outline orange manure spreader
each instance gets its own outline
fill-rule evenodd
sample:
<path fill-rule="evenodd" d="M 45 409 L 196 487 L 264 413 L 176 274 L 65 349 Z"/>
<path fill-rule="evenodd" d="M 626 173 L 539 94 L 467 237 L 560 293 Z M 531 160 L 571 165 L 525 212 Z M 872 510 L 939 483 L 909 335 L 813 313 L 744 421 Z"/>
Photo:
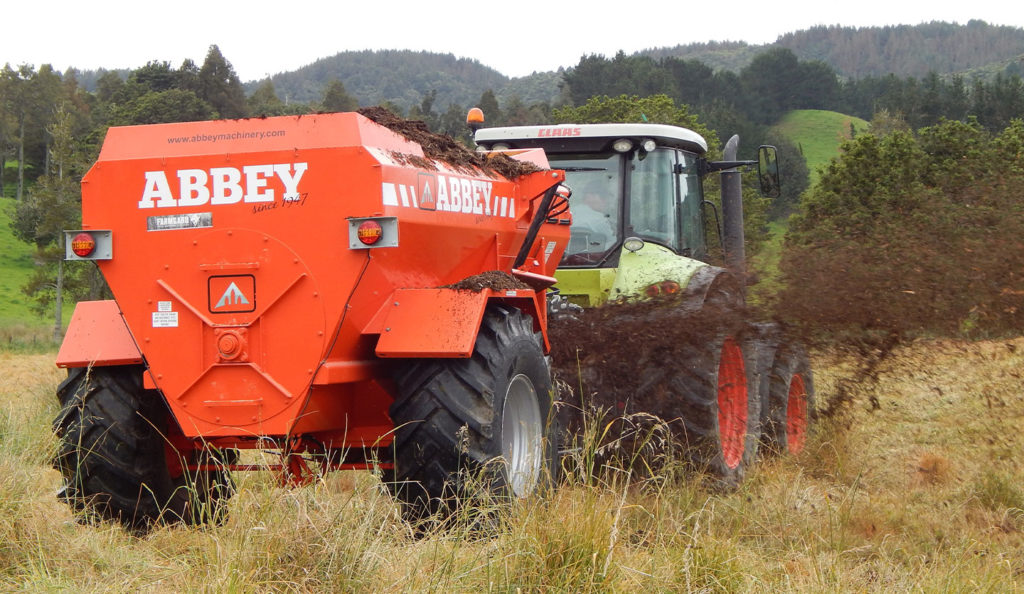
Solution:
<path fill-rule="evenodd" d="M 268 449 L 281 453 L 281 479 L 298 484 L 331 469 L 380 468 L 386 483 L 412 518 L 453 509 L 447 493 L 459 494 L 463 476 L 485 477 L 489 491 L 502 497 L 528 496 L 556 473 L 557 437 L 550 421 L 553 395 L 548 360 L 546 293 L 569 239 L 569 217 L 560 188 L 564 173 L 550 170 L 540 149 L 487 157 L 447 144 L 414 124 L 373 111 L 110 128 L 98 160 L 83 180 L 83 229 L 67 232 L 68 258 L 95 260 L 115 299 L 79 303 L 56 362 L 69 373 L 58 389 L 61 410 L 53 425 L 61 443 L 55 463 L 67 481 L 61 494 L 74 508 L 142 530 L 156 521 L 216 522 L 232 489 L 230 472 L 254 468 L 240 461 L 239 450 Z"/>

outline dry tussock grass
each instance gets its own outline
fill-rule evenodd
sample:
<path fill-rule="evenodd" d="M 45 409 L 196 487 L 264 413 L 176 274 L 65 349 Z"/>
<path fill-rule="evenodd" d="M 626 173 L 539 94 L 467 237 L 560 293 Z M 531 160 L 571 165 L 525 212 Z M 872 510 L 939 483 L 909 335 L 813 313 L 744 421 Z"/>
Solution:
<path fill-rule="evenodd" d="M 54 446 L 48 423 L 55 410 L 53 391 L 62 374 L 52 367 L 53 354 L 0 354 L 0 589 L 103 591 L 603 591 L 804 591 L 1009 590 L 1024 587 L 1024 473 L 1018 464 L 1024 453 L 1024 395 L 1019 378 L 1024 361 L 1024 339 L 986 343 L 924 342 L 901 348 L 886 363 L 872 392 L 879 406 L 857 400 L 845 414 L 822 423 L 800 457 L 764 459 L 737 491 L 725 494 L 707 492 L 698 478 L 685 476 L 637 485 L 619 479 L 592 485 L 574 481 L 545 499 L 529 500 L 506 512 L 500 527 L 487 534 L 465 526 L 418 536 L 399 519 L 393 502 L 369 473 L 337 473 L 307 488 L 281 489 L 267 472 L 242 475 L 225 525 L 200 529 L 162 528 L 145 537 L 134 537 L 114 525 L 82 526 L 54 496 L 60 479 L 48 462 Z M 855 365 L 836 353 L 820 353 L 816 359 L 818 390 L 827 395 Z"/>

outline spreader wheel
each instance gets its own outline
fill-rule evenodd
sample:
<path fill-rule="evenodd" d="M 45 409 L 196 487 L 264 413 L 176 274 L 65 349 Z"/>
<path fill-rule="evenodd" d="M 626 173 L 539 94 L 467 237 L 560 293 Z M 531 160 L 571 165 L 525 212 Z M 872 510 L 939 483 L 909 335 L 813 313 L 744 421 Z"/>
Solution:
<path fill-rule="evenodd" d="M 550 371 L 531 319 L 513 307 L 494 305 L 487 309 L 471 359 L 436 359 L 410 362 L 396 379 L 400 395 L 389 410 L 395 425 L 394 470 L 385 476 L 385 484 L 402 503 L 405 515 L 413 521 L 433 515 L 450 516 L 462 503 L 476 495 L 501 498 L 524 497 L 535 493 L 557 473 L 557 433 L 553 427 Z"/>
<path fill-rule="evenodd" d="M 54 422 L 54 430 L 61 443 L 53 465 L 64 475 L 65 485 L 59 495 L 87 519 L 116 520 L 131 530 L 144 531 L 158 521 L 181 522 L 192 524 L 223 520 L 223 504 L 233 491 L 227 470 L 183 471 L 191 462 L 200 465 L 224 459 L 211 453 L 193 451 L 181 456 L 167 441 L 169 413 L 160 393 L 143 389 L 142 381 L 143 368 L 138 366 L 69 368 L 67 379 L 59 386 L 57 394 L 61 410 Z M 180 469 L 172 475 L 171 467 Z"/>

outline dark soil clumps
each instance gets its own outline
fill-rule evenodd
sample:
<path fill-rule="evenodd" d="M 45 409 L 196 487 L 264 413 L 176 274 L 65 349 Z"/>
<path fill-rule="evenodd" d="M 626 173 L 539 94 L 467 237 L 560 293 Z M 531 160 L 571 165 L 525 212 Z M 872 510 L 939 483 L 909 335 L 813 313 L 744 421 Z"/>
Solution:
<path fill-rule="evenodd" d="M 359 109 L 358 113 L 413 142 L 419 144 L 428 158 L 437 161 L 442 161 L 458 169 L 478 169 L 486 173 L 496 173 L 508 179 L 512 179 L 540 170 L 531 163 L 516 160 L 502 154 L 488 156 L 472 151 L 450 136 L 436 134 L 430 131 L 424 121 L 403 119 L 383 107 L 376 106 Z M 422 163 L 418 161 L 408 161 L 418 167 L 432 169 L 436 168 L 430 163 Z"/>
<path fill-rule="evenodd" d="M 548 320 L 553 372 L 575 389 L 582 388 L 593 406 L 623 410 L 628 406 L 636 410 L 679 416 L 677 406 L 661 391 L 644 389 L 675 368 L 687 363 L 678 359 L 682 349 L 705 340 L 707 336 L 731 330 L 735 333 L 743 324 L 743 314 L 735 311 L 714 313 L 709 308 L 699 313 L 680 308 L 674 301 L 653 300 L 622 304 L 612 304 L 586 310 L 571 318 Z"/>
<path fill-rule="evenodd" d="M 745 320 L 746 314 L 736 309 L 706 306 L 700 311 L 685 307 L 680 300 L 657 300 L 625 304 L 614 304 L 584 311 L 571 318 L 549 320 L 553 378 L 561 388 L 559 420 L 572 439 L 586 434 L 585 421 L 594 423 L 603 430 L 596 444 L 599 462 L 604 463 L 614 459 L 642 457 L 652 470 L 658 458 L 664 458 L 672 452 L 685 452 L 689 440 L 683 419 L 690 413 L 684 394 L 692 389 L 702 363 L 717 347 L 713 345 L 726 334 L 741 340 L 751 327 Z"/>
<path fill-rule="evenodd" d="M 504 290 L 513 290 L 530 289 L 530 286 L 506 272 L 500 271 L 488 271 L 464 279 L 456 283 L 442 287 L 445 288 L 478 292 L 488 289 L 497 291 Z"/>

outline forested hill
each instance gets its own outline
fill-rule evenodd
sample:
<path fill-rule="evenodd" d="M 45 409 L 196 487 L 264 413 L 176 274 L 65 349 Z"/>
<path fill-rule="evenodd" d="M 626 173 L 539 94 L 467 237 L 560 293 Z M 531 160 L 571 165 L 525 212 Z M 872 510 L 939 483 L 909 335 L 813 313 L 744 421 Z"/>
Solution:
<path fill-rule="evenodd" d="M 1012 62 L 1020 63 L 1024 58 L 1024 29 L 1012 27 L 990 25 L 982 21 L 973 20 L 962 26 L 939 22 L 910 26 L 856 29 L 847 27 L 818 27 L 781 36 L 775 45 L 790 48 L 799 58 L 821 60 L 833 66 L 840 75 L 855 78 L 893 73 L 898 76 L 922 77 L 933 71 L 939 74 L 960 73 L 982 69 L 994 73 L 1003 71 Z"/>
<path fill-rule="evenodd" d="M 852 78 L 893 74 L 899 77 L 922 77 L 932 72 L 942 75 L 958 73 L 990 75 L 1006 71 L 1021 73 L 1024 56 L 1024 28 L 994 25 L 978 20 L 971 20 L 965 25 L 937 22 L 923 24 L 857 28 L 840 26 L 821 26 L 782 35 L 773 44 L 751 45 L 741 42 L 721 42 L 701 43 L 649 50 L 641 53 L 655 58 L 670 57 L 700 61 L 715 69 L 738 71 L 749 63 L 760 52 L 776 47 L 788 48 L 801 60 L 819 60 L 831 66 L 840 76 Z"/>
<path fill-rule="evenodd" d="M 992 25 L 975 20 L 963 25 L 939 22 L 916 25 L 859 28 L 836 26 L 822 26 L 783 35 L 773 44 L 753 45 L 741 42 L 712 42 L 646 50 L 638 53 L 654 58 L 673 57 L 702 62 L 713 69 L 738 72 L 761 53 L 779 47 L 789 48 L 801 61 L 821 60 L 846 79 L 889 75 L 920 78 L 934 71 L 941 76 L 956 73 L 985 76 L 1001 73 L 1024 73 L 1024 28 Z M 324 58 L 292 72 L 281 73 L 271 77 L 275 90 L 283 101 L 318 102 L 330 80 L 342 81 L 346 90 L 364 106 L 390 102 L 406 110 L 421 103 L 433 91 L 433 109 L 442 111 L 451 104 L 470 105 L 479 99 L 483 91 L 492 90 L 503 103 L 514 97 L 525 104 L 555 103 L 561 90 L 562 72 L 543 72 L 512 79 L 476 60 L 447 54 L 398 50 L 344 52 Z M 257 88 L 258 80 L 246 84 L 249 94 Z"/>
<path fill-rule="evenodd" d="M 342 81 L 347 92 L 359 100 L 361 105 L 392 103 L 406 110 L 413 106 L 420 106 L 429 93 L 434 93 L 433 108 L 444 110 L 449 104 L 470 105 L 479 100 L 482 92 L 489 89 L 505 100 L 514 95 L 526 104 L 555 102 L 559 91 L 561 72 L 536 73 L 528 77 L 512 79 L 472 59 L 458 58 L 453 55 L 404 50 L 345 51 L 290 72 L 280 73 L 270 78 L 281 100 L 308 103 L 317 102 L 322 98 L 325 86 L 332 80 Z M 256 81 L 245 85 L 250 93 L 259 85 Z"/>
<path fill-rule="evenodd" d="M 367 51 L 344 52 L 324 58 L 294 71 L 273 75 L 271 79 L 278 94 L 284 101 L 315 102 L 322 98 L 324 86 L 332 80 L 340 80 L 348 91 L 364 105 L 375 105 L 388 101 L 407 108 L 412 105 L 420 105 L 423 96 L 432 90 L 445 99 L 444 104 L 453 102 L 465 105 L 477 100 L 484 89 L 496 90 L 505 86 L 509 78 L 473 59 L 458 58 L 451 54 L 395 50 Z"/>

